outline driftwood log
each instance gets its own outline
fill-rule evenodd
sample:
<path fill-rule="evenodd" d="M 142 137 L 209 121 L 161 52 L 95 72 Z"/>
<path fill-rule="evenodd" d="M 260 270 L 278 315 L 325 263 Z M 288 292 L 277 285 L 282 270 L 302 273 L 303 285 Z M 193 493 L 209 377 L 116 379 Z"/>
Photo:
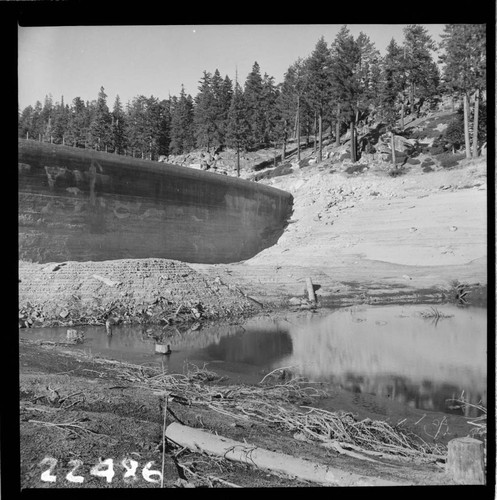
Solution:
<path fill-rule="evenodd" d="M 376 478 L 363 476 L 315 463 L 288 455 L 271 451 L 210 433 L 203 430 L 182 425 L 175 422 L 169 425 L 166 430 L 166 438 L 171 441 L 194 452 L 203 452 L 230 460 L 252 465 L 258 468 L 326 486 L 399 486 L 403 484 Z"/>

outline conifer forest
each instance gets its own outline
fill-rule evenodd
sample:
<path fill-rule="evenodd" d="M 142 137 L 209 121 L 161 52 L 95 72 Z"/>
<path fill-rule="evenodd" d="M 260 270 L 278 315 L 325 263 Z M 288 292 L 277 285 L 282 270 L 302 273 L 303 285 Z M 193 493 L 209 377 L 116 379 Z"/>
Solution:
<path fill-rule="evenodd" d="M 325 134 L 338 145 L 342 134 L 348 131 L 353 139 L 362 126 L 383 122 L 388 130 L 402 133 L 404 116 L 425 112 L 433 108 L 445 97 L 453 98 L 460 106 L 460 112 L 447 131 L 445 149 L 452 151 L 458 148 L 476 151 L 486 139 L 486 26 L 473 24 L 447 24 L 439 41 L 434 41 L 422 25 L 406 25 L 402 40 L 391 39 L 383 56 L 363 31 L 355 39 L 345 24 L 330 44 L 321 36 L 309 57 L 296 59 L 286 71 L 282 82 L 278 82 L 255 62 L 244 82 L 227 75 L 223 77 L 217 69 L 204 70 L 199 79 L 198 92 L 193 98 L 182 86 L 179 95 L 164 97 L 138 95 L 124 104 L 118 94 L 113 103 L 108 102 L 104 86 L 96 90 L 96 100 L 86 101 L 77 96 L 62 96 L 56 101 L 51 94 L 19 111 L 18 130 L 19 137 L 153 160 L 163 156 L 184 154 L 200 148 L 209 150 L 231 146 L 244 152 L 266 147 L 281 148 L 283 154 L 289 140 L 313 139 L 321 146 Z M 352 139 L 351 157 L 354 162 L 361 153 Z M 318 161 L 322 151 L 318 146 Z"/>

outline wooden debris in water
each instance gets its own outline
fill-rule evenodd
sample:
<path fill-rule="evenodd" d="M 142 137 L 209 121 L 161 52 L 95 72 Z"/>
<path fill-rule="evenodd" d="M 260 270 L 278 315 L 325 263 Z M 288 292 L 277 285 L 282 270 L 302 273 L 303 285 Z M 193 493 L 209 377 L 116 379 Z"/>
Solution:
<path fill-rule="evenodd" d="M 431 319 L 433 319 L 438 322 L 438 320 L 453 317 L 453 315 L 445 314 L 436 308 L 432 306 L 429 310 L 423 311 L 419 314 L 424 318 Z"/>

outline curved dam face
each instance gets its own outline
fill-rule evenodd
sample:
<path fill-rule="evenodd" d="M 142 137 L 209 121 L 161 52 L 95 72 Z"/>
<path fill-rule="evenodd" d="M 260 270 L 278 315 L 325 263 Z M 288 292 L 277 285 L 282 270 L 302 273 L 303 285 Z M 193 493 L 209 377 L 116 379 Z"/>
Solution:
<path fill-rule="evenodd" d="M 283 232 L 292 211 L 293 197 L 287 192 L 240 179 L 178 166 L 65 146 L 47 144 L 19 138 L 18 152 L 19 259 L 41 263 L 67 261 L 96 261 L 127 258 L 165 258 L 194 263 L 229 263 L 247 259 L 275 243 Z"/>

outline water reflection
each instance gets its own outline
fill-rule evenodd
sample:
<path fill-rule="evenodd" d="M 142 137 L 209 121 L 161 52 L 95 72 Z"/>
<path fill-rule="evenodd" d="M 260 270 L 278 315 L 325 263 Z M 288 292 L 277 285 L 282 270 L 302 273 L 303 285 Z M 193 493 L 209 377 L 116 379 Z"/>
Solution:
<path fill-rule="evenodd" d="M 218 359 L 231 362 L 246 363 L 256 366 L 265 366 L 269 363 L 274 363 L 275 359 L 281 359 L 281 356 L 290 355 L 292 351 L 292 342 L 290 337 L 286 331 L 277 329 L 269 333 L 267 330 L 256 329 L 247 331 L 233 336 L 227 336 L 220 339 L 219 343 L 215 343 L 208 346 L 206 350 L 209 356 L 213 359 Z"/>
<path fill-rule="evenodd" d="M 434 321 L 421 315 L 427 309 L 419 306 L 355 307 L 337 310 L 326 317 L 317 320 L 310 318 L 293 327 L 290 332 L 294 350 L 282 363 L 297 366 L 299 372 L 313 380 L 327 382 L 353 392 L 376 394 L 414 407 L 432 410 L 441 409 L 447 410 L 446 399 L 460 396 L 462 389 L 472 403 L 482 400 L 486 405 L 486 378 L 487 374 L 486 357 L 486 310 L 477 308 L 465 309 L 449 306 L 439 308 L 447 317 Z"/>
<path fill-rule="evenodd" d="M 77 328 L 84 331 L 86 341 L 75 348 L 137 363 L 160 363 L 171 373 L 182 372 L 186 363 L 210 364 L 209 368 L 230 375 L 236 374 L 241 382 L 259 382 L 264 374 L 279 367 L 292 366 L 297 373 L 315 381 L 325 382 L 330 388 L 360 395 L 369 394 L 404 405 L 427 410 L 450 411 L 446 399 L 460 397 L 462 390 L 471 403 L 486 402 L 487 350 L 486 331 L 487 309 L 457 307 L 448 305 L 436 307 L 444 316 L 435 321 L 422 315 L 430 306 L 413 306 L 351 307 L 320 314 L 287 314 L 285 319 L 253 318 L 241 326 L 225 325 L 203 325 L 187 329 L 175 327 L 112 326 L 112 335 L 107 335 L 105 327 Z M 64 340 L 67 328 L 21 330 L 21 336 L 56 341 Z M 171 346 L 171 354 L 167 356 L 156 354 L 156 342 Z"/>

